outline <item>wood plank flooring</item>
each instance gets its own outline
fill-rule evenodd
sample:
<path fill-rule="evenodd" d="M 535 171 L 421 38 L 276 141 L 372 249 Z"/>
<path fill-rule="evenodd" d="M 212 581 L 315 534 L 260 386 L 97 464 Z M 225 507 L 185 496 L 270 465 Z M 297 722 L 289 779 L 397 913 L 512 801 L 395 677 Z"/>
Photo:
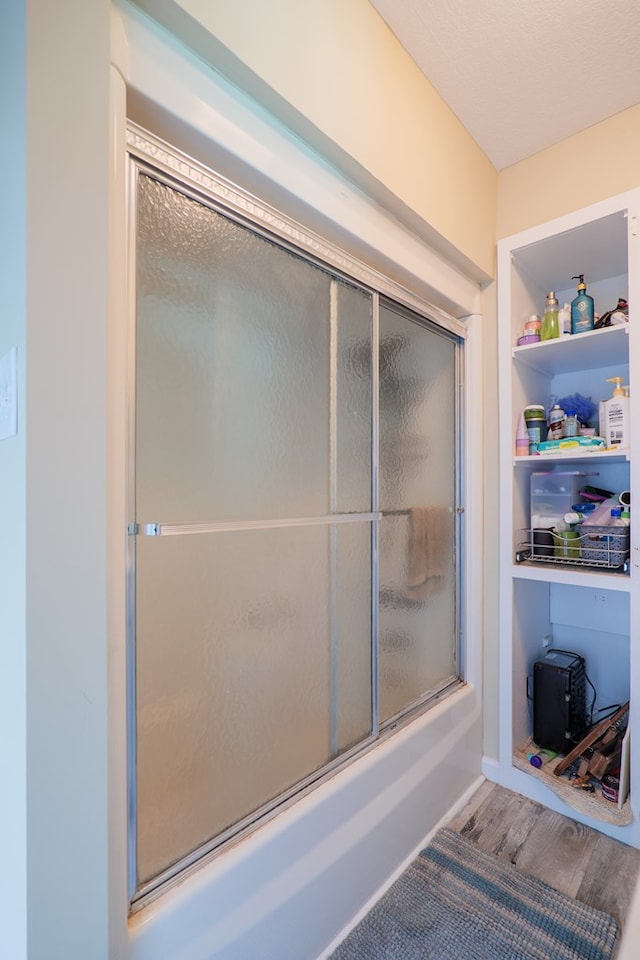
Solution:
<path fill-rule="evenodd" d="M 546 882 L 551 886 L 615 917 L 622 932 L 640 867 L 640 851 L 605 836 L 522 796 L 486 781 L 469 800 L 463 809 L 446 824 L 448 828 L 457 831 L 486 851 L 508 860 L 521 870 Z"/>

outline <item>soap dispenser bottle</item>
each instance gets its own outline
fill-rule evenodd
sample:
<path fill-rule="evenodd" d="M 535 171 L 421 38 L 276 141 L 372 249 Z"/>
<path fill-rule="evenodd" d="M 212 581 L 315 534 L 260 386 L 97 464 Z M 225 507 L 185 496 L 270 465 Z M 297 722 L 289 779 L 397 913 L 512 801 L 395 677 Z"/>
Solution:
<path fill-rule="evenodd" d="M 594 303 L 593 298 L 586 293 L 586 285 L 584 281 L 584 275 L 580 274 L 571 278 L 580 280 L 577 286 L 577 296 L 571 301 L 571 330 L 572 334 L 584 333 L 594 329 Z"/>

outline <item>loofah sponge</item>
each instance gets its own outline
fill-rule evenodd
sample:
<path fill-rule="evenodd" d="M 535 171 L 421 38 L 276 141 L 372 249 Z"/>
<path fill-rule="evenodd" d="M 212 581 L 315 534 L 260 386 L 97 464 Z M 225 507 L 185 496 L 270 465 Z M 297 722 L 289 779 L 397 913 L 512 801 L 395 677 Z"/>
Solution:
<path fill-rule="evenodd" d="M 584 425 L 588 425 L 590 421 L 596 412 L 596 404 L 593 403 L 590 397 L 585 397 L 578 393 L 562 398 L 552 398 L 552 404 L 557 403 L 565 412 L 572 411 L 575 413 L 579 422 Z"/>

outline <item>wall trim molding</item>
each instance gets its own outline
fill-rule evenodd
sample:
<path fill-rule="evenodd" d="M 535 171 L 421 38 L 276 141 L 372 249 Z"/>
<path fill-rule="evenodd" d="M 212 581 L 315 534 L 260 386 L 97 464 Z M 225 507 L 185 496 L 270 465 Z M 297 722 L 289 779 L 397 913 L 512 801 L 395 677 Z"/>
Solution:
<path fill-rule="evenodd" d="M 171 176 L 175 176 L 182 185 L 186 182 L 202 194 L 220 202 L 229 209 L 249 221 L 253 229 L 257 225 L 334 268 L 343 274 L 425 316 L 463 340 L 466 335 L 466 324 L 435 305 L 419 297 L 359 260 L 328 243 L 315 233 L 206 167 L 130 120 L 127 126 L 127 145 L 131 154 L 150 163 Z"/>

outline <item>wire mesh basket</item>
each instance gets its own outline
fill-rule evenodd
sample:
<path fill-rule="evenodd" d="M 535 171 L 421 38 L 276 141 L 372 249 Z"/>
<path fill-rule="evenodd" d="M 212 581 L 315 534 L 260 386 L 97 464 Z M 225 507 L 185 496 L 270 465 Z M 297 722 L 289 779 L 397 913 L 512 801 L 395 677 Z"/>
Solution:
<path fill-rule="evenodd" d="M 516 547 L 516 562 L 529 561 L 546 563 L 583 566 L 621 570 L 628 573 L 630 552 L 630 527 L 593 526 L 581 525 L 576 529 L 562 533 L 556 533 L 553 529 L 539 528 L 521 530 L 524 539 Z"/>

